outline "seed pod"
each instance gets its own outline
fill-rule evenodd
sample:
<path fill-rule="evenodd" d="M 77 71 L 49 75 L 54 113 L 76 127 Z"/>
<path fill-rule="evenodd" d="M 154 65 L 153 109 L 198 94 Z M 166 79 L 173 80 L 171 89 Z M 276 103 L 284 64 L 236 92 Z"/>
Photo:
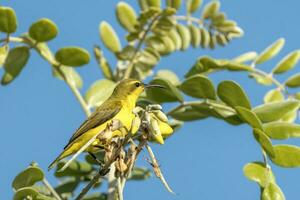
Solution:
<path fill-rule="evenodd" d="M 164 141 L 162 136 L 161 133 L 157 120 L 153 118 L 151 118 L 150 125 L 150 129 L 153 136 L 156 141 L 161 144 L 164 144 Z"/>
<path fill-rule="evenodd" d="M 153 112 L 157 118 L 163 122 L 166 122 L 167 124 L 168 120 L 168 119 L 166 115 L 160 110 L 157 110 L 153 111 Z"/>
<path fill-rule="evenodd" d="M 140 120 L 139 116 L 137 116 L 133 119 L 131 127 L 131 132 L 133 136 L 138 131 L 141 124 L 141 118 Z"/>

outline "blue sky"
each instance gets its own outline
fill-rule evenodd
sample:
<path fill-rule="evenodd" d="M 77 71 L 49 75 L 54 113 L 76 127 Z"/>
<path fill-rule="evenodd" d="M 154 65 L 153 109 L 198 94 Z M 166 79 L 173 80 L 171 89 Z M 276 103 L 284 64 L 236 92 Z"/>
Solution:
<path fill-rule="evenodd" d="M 125 199 L 143 199 L 148 200 L 156 198 L 168 200 L 207 199 L 239 199 L 248 200 L 259 199 L 259 189 L 255 183 L 249 181 L 243 176 L 242 167 L 248 162 L 262 159 L 259 147 L 253 139 L 250 128 L 244 125 L 235 127 L 214 119 L 209 119 L 201 121 L 188 123 L 162 146 L 154 145 L 154 150 L 160 162 L 165 175 L 171 186 L 178 195 L 169 194 L 156 178 L 141 182 L 129 182 L 125 190 Z M 11 199 L 13 193 L 11 185 L 14 176 L 32 161 L 37 161 L 44 170 L 60 151 L 77 126 L 85 119 L 85 115 L 67 87 L 64 83 L 52 77 L 49 65 L 34 52 L 29 62 L 23 72 L 13 83 L 6 87 L 0 87 L 0 118 L 1 124 L 0 157 L 1 199 Z M 197 57 L 205 55 L 210 55 L 217 58 L 231 58 L 250 50 L 260 51 L 265 47 L 280 37 L 286 38 L 286 45 L 278 57 L 262 66 L 263 70 L 270 70 L 284 55 L 300 47 L 299 13 L 300 3 L 296 1 L 254 0 L 250 1 L 221 1 L 223 10 L 244 29 L 245 35 L 242 39 L 236 40 L 225 48 L 219 48 L 215 51 L 198 49 L 183 53 L 179 52 L 162 60 L 156 69 L 173 69 L 181 77 L 192 65 Z M 98 25 L 101 20 L 109 21 L 121 35 L 125 33 L 117 24 L 114 13 L 114 8 L 118 0 L 107 1 L 93 0 L 86 1 L 68 0 L 36 1 L 38 0 L 16 1 L 3 0 L 0 4 L 12 7 L 16 10 L 19 21 L 18 34 L 27 31 L 30 24 L 40 18 L 45 17 L 49 18 L 56 22 L 60 30 L 58 37 L 49 44 L 54 51 L 64 46 L 75 45 L 81 46 L 91 51 L 94 44 L 101 44 L 98 34 Z M 288 199 L 293 200 L 299 199 L 299 185 L 300 169 L 285 169 L 272 166 L 278 182 Z M 212 76 L 215 83 L 225 79 L 233 79 L 240 83 L 249 94 L 253 105 L 261 104 L 263 95 L 271 88 L 259 86 L 242 73 L 225 73 Z M 90 64 L 78 70 L 84 80 L 84 92 L 93 81 L 103 78 L 96 63 L 93 59 Z M 47 177 L 53 185 L 57 184 L 51 172 L 46 172 Z M 300 145 L 299 140 L 295 139 L 287 142 Z M 142 157 L 137 164 L 148 165 Z M 132 0 L 128 2 L 137 7 L 137 2 Z M 109 59 L 114 58 L 109 52 L 105 52 Z M 299 72 L 299 66 L 290 73 Z"/>

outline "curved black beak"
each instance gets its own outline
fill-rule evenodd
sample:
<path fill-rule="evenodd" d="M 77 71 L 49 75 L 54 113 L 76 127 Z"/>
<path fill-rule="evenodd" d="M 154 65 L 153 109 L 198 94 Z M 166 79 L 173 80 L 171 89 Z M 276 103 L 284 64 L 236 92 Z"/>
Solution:
<path fill-rule="evenodd" d="M 167 88 L 161 85 L 155 84 L 144 84 L 144 86 L 146 89 L 151 88 L 158 88 L 165 89 Z"/>

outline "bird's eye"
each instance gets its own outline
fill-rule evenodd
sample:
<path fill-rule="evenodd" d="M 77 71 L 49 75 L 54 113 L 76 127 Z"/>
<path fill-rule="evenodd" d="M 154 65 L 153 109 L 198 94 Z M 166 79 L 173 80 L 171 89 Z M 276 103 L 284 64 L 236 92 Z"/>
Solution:
<path fill-rule="evenodd" d="M 138 82 L 136 82 L 135 85 L 137 87 L 139 87 L 141 84 Z"/>

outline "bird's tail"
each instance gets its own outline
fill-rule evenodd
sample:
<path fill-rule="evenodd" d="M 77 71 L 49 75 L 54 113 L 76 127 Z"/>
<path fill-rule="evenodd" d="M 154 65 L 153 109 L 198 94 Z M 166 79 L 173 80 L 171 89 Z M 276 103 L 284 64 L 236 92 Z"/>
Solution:
<path fill-rule="evenodd" d="M 49 171 L 62 159 L 66 157 L 67 156 L 63 154 L 65 154 L 65 151 L 64 151 L 61 153 L 60 154 L 48 167 L 48 171 Z"/>

